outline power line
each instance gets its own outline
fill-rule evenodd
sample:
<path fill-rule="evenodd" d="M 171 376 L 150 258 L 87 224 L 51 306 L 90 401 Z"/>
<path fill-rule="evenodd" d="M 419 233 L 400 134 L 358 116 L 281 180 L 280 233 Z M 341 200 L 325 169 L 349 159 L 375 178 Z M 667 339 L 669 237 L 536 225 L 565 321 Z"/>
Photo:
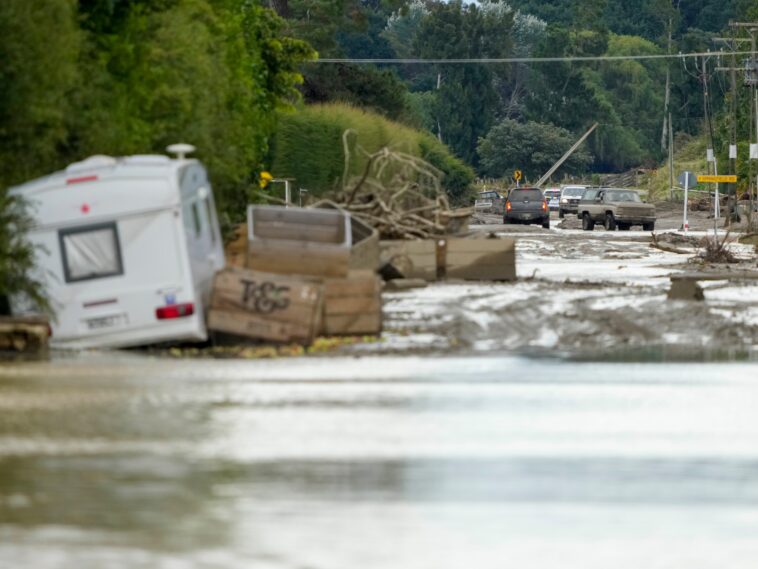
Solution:
<path fill-rule="evenodd" d="M 617 61 L 634 60 L 632 61 L 679 59 L 706 57 L 720 55 L 721 52 L 708 52 L 664 54 L 601 56 L 578 56 L 534 58 L 526 57 L 500 58 L 461 58 L 439 59 L 404 58 L 399 59 L 387 58 L 325 58 L 316 60 L 308 63 L 325 64 L 338 64 L 342 63 L 365 64 L 472 64 L 531 63 L 572 62 Z M 735 55 L 750 55 L 749 51 L 735 52 Z"/>

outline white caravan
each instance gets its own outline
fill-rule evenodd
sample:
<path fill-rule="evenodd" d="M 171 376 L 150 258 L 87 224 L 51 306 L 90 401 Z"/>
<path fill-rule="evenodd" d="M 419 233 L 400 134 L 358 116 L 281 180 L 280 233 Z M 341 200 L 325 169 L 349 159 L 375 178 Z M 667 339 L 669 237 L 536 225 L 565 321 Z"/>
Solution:
<path fill-rule="evenodd" d="M 36 223 L 28 238 L 37 248 L 36 264 L 56 315 L 52 328 L 51 344 L 55 347 L 85 348 L 94 347 L 126 347 L 165 341 L 203 340 L 207 338 L 204 309 L 208 302 L 214 274 L 224 266 L 224 254 L 216 211 L 206 170 L 197 160 L 184 158 L 193 148 L 189 145 L 173 145 L 168 150 L 178 154 L 177 160 L 161 155 L 138 155 L 120 158 L 97 155 L 70 165 L 65 170 L 14 188 L 10 193 L 23 196 Z"/>

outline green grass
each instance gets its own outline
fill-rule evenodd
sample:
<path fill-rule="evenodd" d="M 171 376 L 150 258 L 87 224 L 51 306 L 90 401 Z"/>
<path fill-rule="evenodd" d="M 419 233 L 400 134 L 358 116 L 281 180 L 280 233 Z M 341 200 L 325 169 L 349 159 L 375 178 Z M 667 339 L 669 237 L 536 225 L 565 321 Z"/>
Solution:
<path fill-rule="evenodd" d="M 680 187 L 677 179 L 682 172 L 691 171 L 697 174 L 704 174 L 708 173 L 706 159 L 706 142 L 705 135 L 678 140 L 679 148 L 675 143 L 674 166 L 674 187 Z M 651 173 L 647 181 L 647 186 L 650 201 L 662 201 L 668 199 L 670 194 L 669 189 L 670 181 L 668 160 Z M 707 184 L 702 184 L 690 189 L 707 191 Z M 678 197 L 680 192 L 675 192 Z"/>

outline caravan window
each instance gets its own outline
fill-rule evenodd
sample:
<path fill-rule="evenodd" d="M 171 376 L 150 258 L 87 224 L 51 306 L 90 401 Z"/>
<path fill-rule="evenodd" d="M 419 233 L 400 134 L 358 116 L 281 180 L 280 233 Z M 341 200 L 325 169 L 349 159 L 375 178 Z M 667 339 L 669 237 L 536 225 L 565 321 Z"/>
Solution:
<path fill-rule="evenodd" d="M 59 236 L 65 281 L 72 282 L 121 275 L 123 271 L 121 252 L 116 222 L 59 230 Z"/>
<path fill-rule="evenodd" d="M 200 237 L 202 229 L 200 215 L 198 209 L 197 203 L 193 203 L 191 207 L 195 234 L 196 237 Z"/>
<path fill-rule="evenodd" d="M 215 245 L 216 239 L 216 235 L 215 226 L 213 222 L 213 218 L 212 207 L 210 199 L 207 197 L 203 200 L 205 203 L 205 209 L 207 217 L 208 227 L 211 234 L 211 240 Z"/>

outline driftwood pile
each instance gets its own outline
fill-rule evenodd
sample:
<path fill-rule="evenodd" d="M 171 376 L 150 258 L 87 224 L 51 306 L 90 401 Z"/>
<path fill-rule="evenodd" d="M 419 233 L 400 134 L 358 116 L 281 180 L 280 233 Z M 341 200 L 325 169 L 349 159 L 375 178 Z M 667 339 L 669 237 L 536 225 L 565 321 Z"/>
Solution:
<path fill-rule="evenodd" d="M 688 209 L 691 211 L 710 211 L 713 207 L 712 200 L 708 197 L 697 197 L 699 198 L 689 199 L 688 204 Z"/>
<path fill-rule="evenodd" d="M 342 188 L 335 197 L 335 203 L 355 217 L 378 230 L 381 239 L 425 239 L 459 232 L 464 229 L 473 212 L 473 208 L 453 209 L 440 183 L 443 173 L 427 162 L 415 156 L 385 147 L 374 153 L 369 153 L 356 142 L 353 149 L 366 161 L 361 176 L 350 175 L 351 160 L 356 159 L 351 151 L 350 139 L 357 133 L 348 129 L 343 135 L 345 163 L 341 184 Z"/>

